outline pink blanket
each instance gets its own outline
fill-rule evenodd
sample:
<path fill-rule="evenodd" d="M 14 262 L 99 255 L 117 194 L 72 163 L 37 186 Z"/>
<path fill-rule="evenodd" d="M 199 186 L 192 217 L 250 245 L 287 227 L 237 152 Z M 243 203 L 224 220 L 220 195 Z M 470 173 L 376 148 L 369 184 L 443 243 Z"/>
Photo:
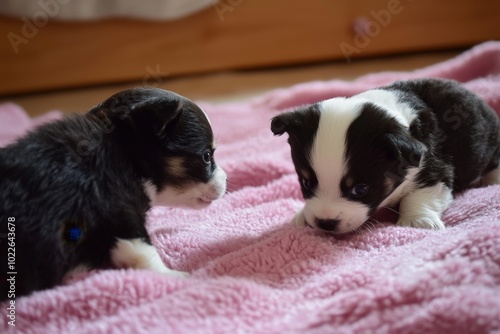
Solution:
<path fill-rule="evenodd" d="M 153 240 L 168 267 L 191 272 L 189 279 L 173 278 L 149 271 L 133 270 L 115 270 L 97 271 L 77 277 L 63 286 L 16 300 L 15 327 L 8 325 L 7 303 L 1 305 L 0 332 L 50 333 L 326 333 L 376 332 L 381 333 L 485 333 L 500 331 L 500 186 L 470 190 L 458 196 L 444 216 L 447 228 L 444 232 L 395 227 L 393 215 L 381 214 L 380 223 L 358 234 L 337 237 L 307 228 L 295 228 L 288 223 L 303 203 L 285 136 L 273 138 L 269 125 L 269 119 L 283 109 L 340 95 L 349 95 L 399 79 L 433 76 L 457 79 L 481 96 L 500 113 L 500 42 L 490 42 L 478 46 L 454 59 L 410 73 L 381 73 L 365 76 L 353 82 L 336 81 L 307 83 L 275 91 L 247 102 L 219 105 L 200 103 L 212 119 L 219 146 L 215 156 L 230 178 L 230 193 L 207 209 L 200 211 L 153 207 L 147 224 Z M 0 145 L 5 144 L 31 127 L 59 115 L 51 114 L 32 122 L 15 105 L 2 105 L 0 109 Z"/>

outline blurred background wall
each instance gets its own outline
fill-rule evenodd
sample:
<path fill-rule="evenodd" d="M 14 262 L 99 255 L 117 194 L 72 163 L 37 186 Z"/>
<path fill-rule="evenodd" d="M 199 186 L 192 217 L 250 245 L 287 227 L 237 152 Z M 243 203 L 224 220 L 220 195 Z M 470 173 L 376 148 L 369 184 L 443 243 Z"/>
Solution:
<path fill-rule="evenodd" d="M 347 64 L 358 58 L 467 47 L 487 40 L 500 39 L 500 0 L 490 0 L 299 0 L 110 0 L 106 1 L 92 0 L 2 0 L 0 7 L 0 34 L 4 36 L 0 50 L 0 96 L 6 96 L 80 87 L 129 82 L 141 82 L 149 85 L 161 78 L 236 69 L 252 69 L 335 60 L 342 60 Z"/>

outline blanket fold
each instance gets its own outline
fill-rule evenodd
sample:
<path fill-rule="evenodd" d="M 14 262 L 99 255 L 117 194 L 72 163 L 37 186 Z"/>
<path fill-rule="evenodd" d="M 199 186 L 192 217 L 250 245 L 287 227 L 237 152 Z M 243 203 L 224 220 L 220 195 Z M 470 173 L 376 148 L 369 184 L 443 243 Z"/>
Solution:
<path fill-rule="evenodd" d="M 15 300 L 15 327 L 9 325 L 7 303 L 0 304 L 0 333 L 344 333 L 365 332 L 388 333 L 488 333 L 500 331 L 500 186 L 472 189 L 458 195 L 443 217 L 447 227 L 443 232 L 397 227 L 393 224 L 397 218 L 393 212 L 383 212 L 378 219 L 359 233 L 338 236 L 290 225 L 290 221 L 303 202 L 285 137 L 273 137 L 269 127 L 271 117 L 288 108 L 337 96 L 348 96 L 401 79 L 435 77 L 456 79 L 478 94 L 500 114 L 500 42 L 489 42 L 477 46 L 451 60 L 411 72 L 386 72 L 367 75 L 352 82 L 340 81 L 312 82 L 273 91 L 248 101 L 218 105 L 199 102 L 211 119 L 218 144 L 216 159 L 229 176 L 229 193 L 206 209 L 199 211 L 160 207 L 153 207 L 148 215 L 148 230 L 166 265 L 174 269 L 188 271 L 192 274 L 188 279 L 173 278 L 145 270 L 102 270 L 76 276 L 62 286 Z M 0 145 L 6 145 L 33 127 L 59 117 L 57 112 L 31 121 L 20 108 L 12 104 L 0 105 Z"/>

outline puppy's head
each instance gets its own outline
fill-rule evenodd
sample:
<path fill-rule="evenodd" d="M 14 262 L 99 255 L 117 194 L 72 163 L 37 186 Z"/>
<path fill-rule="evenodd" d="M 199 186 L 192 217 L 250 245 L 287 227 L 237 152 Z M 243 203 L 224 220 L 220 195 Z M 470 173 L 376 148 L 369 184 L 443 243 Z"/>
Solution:
<path fill-rule="evenodd" d="M 411 137 L 407 127 L 401 124 L 386 110 L 365 100 L 335 98 L 279 115 L 272 119 L 271 128 L 275 135 L 288 134 L 292 157 L 305 201 L 304 218 L 308 225 L 337 233 L 346 233 L 357 229 L 382 205 L 395 193 L 395 189 L 403 182 L 412 168 L 418 166 L 423 152 L 423 145 Z"/>
<path fill-rule="evenodd" d="M 196 208 L 206 207 L 214 200 L 222 196 L 226 190 L 226 173 L 215 163 L 214 156 L 216 145 L 210 122 L 203 110 L 187 98 L 166 90 L 150 88 L 137 88 L 119 92 L 92 110 L 98 117 L 111 120 L 110 131 L 119 131 L 123 147 L 130 152 L 136 169 L 143 180 L 146 192 L 154 205 L 176 206 Z"/>

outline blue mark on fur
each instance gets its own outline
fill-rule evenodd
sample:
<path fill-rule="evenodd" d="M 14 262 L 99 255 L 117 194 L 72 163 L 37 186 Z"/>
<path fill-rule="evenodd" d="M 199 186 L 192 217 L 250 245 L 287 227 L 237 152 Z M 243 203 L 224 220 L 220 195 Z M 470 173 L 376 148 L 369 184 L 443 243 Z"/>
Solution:
<path fill-rule="evenodd" d="M 73 227 L 69 229 L 68 237 L 69 241 L 76 242 L 80 240 L 82 236 L 82 229 L 79 227 Z"/>
<path fill-rule="evenodd" d="M 63 234 L 63 240 L 69 244 L 74 245 L 82 241 L 84 237 L 85 233 L 85 226 L 79 222 L 71 221 L 64 223 Z"/>

